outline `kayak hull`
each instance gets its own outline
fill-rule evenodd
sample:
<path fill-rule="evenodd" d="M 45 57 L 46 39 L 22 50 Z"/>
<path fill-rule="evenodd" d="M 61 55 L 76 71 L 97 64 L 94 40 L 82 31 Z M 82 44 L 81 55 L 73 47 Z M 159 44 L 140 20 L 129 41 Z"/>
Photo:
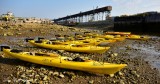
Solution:
<path fill-rule="evenodd" d="M 75 52 L 91 53 L 103 53 L 107 51 L 110 47 L 103 47 L 95 46 L 87 45 L 83 45 L 75 46 L 75 44 L 66 44 L 68 45 L 64 44 L 58 44 L 56 45 L 52 44 L 48 44 L 45 42 L 40 43 L 36 43 L 36 42 L 32 40 L 30 41 L 29 42 L 29 43 L 35 46 L 40 47 L 51 49 L 58 50 L 63 50 Z"/>
<path fill-rule="evenodd" d="M 96 73 L 103 74 L 113 74 L 120 70 L 126 66 L 128 65 L 124 64 L 119 64 L 103 63 L 103 64 L 93 60 L 85 60 L 84 62 L 80 62 L 72 61 L 64 60 L 68 57 L 59 56 L 55 55 L 57 56 L 37 56 L 37 55 L 35 56 L 27 54 L 23 52 L 19 53 L 10 52 L 10 50 L 8 49 L 3 49 L 3 52 L 7 54 L 8 55 L 13 56 L 11 57 L 17 58 L 21 60 L 33 63 L 44 65 L 57 67 L 61 68 L 70 69 L 84 71 Z"/>

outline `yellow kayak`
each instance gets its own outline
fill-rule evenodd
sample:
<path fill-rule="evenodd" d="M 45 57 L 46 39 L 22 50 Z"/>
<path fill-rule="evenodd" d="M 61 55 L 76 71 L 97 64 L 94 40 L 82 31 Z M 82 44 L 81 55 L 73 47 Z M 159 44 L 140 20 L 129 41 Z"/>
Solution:
<path fill-rule="evenodd" d="M 127 39 L 140 40 L 148 40 L 150 38 L 148 36 L 144 36 L 136 35 L 127 35 L 126 37 Z"/>
<path fill-rule="evenodd" d="M 52 40 L 42 39 L 44 38 L 40 39 L 42 38 L 38 39 L 38 41 L 47 42 L 51 42 L 59 44 L 66 44 L 64 45 L 69 44 L 67 45 L 71 44 L 84 45 L 98 45 L 98 43 L 94 43 L 90 41 L 84 39 L 82 40 L 64 40 L 66 41 L 62 40 Z M 32 40 L 34 40 L 33 38 Z"/>
<path fill-rule="evenodd" d="M 117 35 L 128 35 L 132 33 L 130 32 L 107 32 L 104 34 L 108 34 Z"/>
<path fill-rule="evenodd" d="M 112 40 L 110 39 L 106 40 L 105 38 L 92 38 L 88 39 L 82 40 L 77 40 L 77 41 L 85 43 L 89 43 L 89 45 L 95 45 L 95 46 L 105 42 L 109 43 L 113 43 L 117 41 L 116 40 Z"/>
<path fill-rule="evenodd" d="M 124 41 L 126 39 L 123 37 L 116 37 L 112 39 L 115 39 L 113 40 L 120 41 Z"/>
<path fill-rule="evenodd" d="M 29 43 L 35 46 L 40 47 L 52 49 L 57 50 L 63 50 L 75 52 L 79 52 L 90 53 L 103 53 L 107 51 L 110 47 L 103 47 L 88 45 L 84 45 L 70 44 L 60 44 L 62 43 L 58 44 L 60 43 L 54 43 L 50 41 L 49 42 L 45 42 L 39 41 L 29 40 Z"/>
<path fill-rule="evenodd" d="M 100 36 L 100 37 L 108 39 L 113 39 L 114 37 L 114 35 L 104 35 Z"/>
<path fill-rule="evenodd" d="M 52 54 L 38 53 L 33 54 L 30 52 L 17 52 L 16 50 L 6 49 L 3 48 L 3 52 L 6 54 L 18 59 L 29 62 L 43 65 L 52 66 L 61 68 L 77 70 L 89 72 L 103 74 L 113 74 L 120 70 L 126 66 L 128 65 L 124 64 L 116 64 L 106 63 L 106 62 L 102 64 L 102 63 L 92 60 L 85 59 L 81 59 L 81 60 L 77 58 L 73 59 L 68 58 L 70 57 L 65 57 Z"/>
<path fill-rule="evenodd" d="M 99 44 L 103 42 L 106 42 L 113 43 L 117 41 L 113 39 L 100 38 L 99 37 L 95 38 L 87 39 L 89 41 L 95 43 L 93 42 L 97 42 L 97 44 Z"/>
<path fill-rule="evenodd" d="M 120 41 L 124 41 L 126 39 L 123 37 L 119 36 L 115 35 L 117 36 L 111 35 L 104 35 L 100 37 L 103 38 L 113 40 Z"/>

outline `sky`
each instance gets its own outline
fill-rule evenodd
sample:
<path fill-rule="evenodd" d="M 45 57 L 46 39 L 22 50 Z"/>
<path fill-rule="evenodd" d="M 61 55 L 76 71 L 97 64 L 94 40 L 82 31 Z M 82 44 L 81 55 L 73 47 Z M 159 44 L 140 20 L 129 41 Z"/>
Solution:
<path fill-rule="evenodd" d="M 112 6 L 111 16 L 118 16 L 123 15 L 125 14 L 130 15 L 138 13 L 146 12 L 151 11 L 156 11 L 160 12 L 160 0 L 0 0 L 0 15 L 9 12 L 13 12 L 16 17 L 33 17 L 44 18 L 55 19 L 69 15 L 75 14 L 81 12 L 79 11 L 83 12 L 94 9 L 95 8 L 98 6 L 98 8 L 100 8 L 106 6 Z"/>

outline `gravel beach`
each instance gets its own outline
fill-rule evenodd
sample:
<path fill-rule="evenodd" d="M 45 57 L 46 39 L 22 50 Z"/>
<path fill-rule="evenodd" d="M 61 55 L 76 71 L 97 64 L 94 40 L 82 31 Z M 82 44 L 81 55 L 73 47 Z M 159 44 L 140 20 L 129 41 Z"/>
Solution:
<path fill-rule="evenodd" d="M 11 47 L 12 48 L 20 49 L 24 51 L 37 51 L 57 53 L 64 56 L 77 57 L 75 56 L 86 57 L 99 61 L 104 60 L 102 61 L 113 63 L 124 63 L 128 65 L 128 66 L 113 75 L 108 75 L 98 74 L 80 71 L 64 69 L 60 68 L 53 67 L 40 65 L 27 62 L 23 61 L 13 58 L 4 56 L 3 52 L 0 52 L 0 84 L 30 84 L 34 83 L 45 84 L 160 84 L 160 36 L 148 35 L 152 38 L 144 41 L 140 40 L 131 40 L 127 39 L 123 41 L 110 44 L 106 45 L 112 47 L 106 53 L 102 54 L 92 54 L 76 53 L 59 50 L 53 50 L 34 47 L 28 43 L 23 39 L 28 38 L 32 38 L 43 37 L 48 39 L 56 37 L 53 35 L 60 34 L 65 35 L 74 36 L 75 33 L 83 34 L 83 32 L 89 31 L 93 33 L 101 34 L 104 32 L 101 30 L 85 29 L 70 27 L 61 26 L 54 24 L 38 24 L 34 23 L 30 24 L 27 23 L 11 25 L 9 24 L 3 23 L 1 24 L 0 25 L 0 45 L 7 45 Z"/>

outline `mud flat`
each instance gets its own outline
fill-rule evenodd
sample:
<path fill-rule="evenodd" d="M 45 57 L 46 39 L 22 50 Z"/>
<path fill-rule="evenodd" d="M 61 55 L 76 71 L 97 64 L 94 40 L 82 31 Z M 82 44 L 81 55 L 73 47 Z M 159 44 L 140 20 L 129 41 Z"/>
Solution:
<path fill-rule="evenodd" d="M 12 48 L 16 48 L 21 49 L 25 51 L 34 51 L 51 52 L 55 52 L 61 55 L 69 56 L 72 57 L 79 56 L 86 57 L 97 60 L 102 60 L 103 57 L 105 62 L 118 63 L 124 63 L 128 64 L 128 66 L 120 71 L 116 73 L 113 75 L 109 75 L 97 74 L 79 71 L 74 70 L 70 70 L 52 67 L 40 65 L 22 61 L 17 59 L 4 57 L 3 52 L 0 52 L 0 82 L 1 84 L 8 83 L 14 83 L 12 84 L 20 83 L 24 83 L 28 84 L 32 83 L 49 84 L 93 84 L 91 83 L 98 84 L 114 84 L 112 83 L 119 84 L 159 84 L 160 82 L 160 37 L 156 36 L 150 36 L 155 38 L 148 40 L 144 41 L 138 40 L 130 40 L 126 39 L 126 40 L 121 42 L 117 42 L 113 44 L 108 44 L 111 48 L 110 50 L 103 54 L 94 54 L 74 53 L 65 51 L 53 50 L 46 49 L 33 47 L 33 46 L 25 42 L 24 39 L 29 37 L 31 38 L 42 37 L 49 38 L 53 38 L 55 34 L 60 34 L 65 35 L 63 34 L 72 35 L 72 36 L 76 33 L 81 33 L 81 34 L 86 31 L 88 31 L 96 33 L 102 33 L 102 31 L 96 30 L 92 30 L 69 27 L 66 27 L 57 25 L 35 24 L 17 24 L 12 26 L 8 25 L 7 29 L 5 25 L 1 25 L 0 28 L 0 45 L 8 45 L 12 47 Z"/>

